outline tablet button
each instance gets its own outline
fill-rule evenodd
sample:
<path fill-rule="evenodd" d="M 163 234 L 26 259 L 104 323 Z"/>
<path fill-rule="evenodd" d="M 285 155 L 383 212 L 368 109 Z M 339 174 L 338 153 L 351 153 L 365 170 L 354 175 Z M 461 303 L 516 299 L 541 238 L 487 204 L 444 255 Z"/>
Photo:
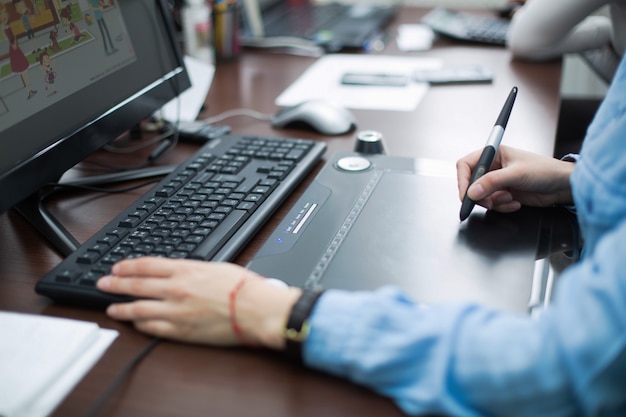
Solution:
<path fill-rule="evenodd" d="M 371 167 L 371 162 L 367 159 L 362 157 L 356 156 L 350 156 L 348 157 L 343 157 L 337 161 L 337 167 L 342 170 L 351 172 L 362 171 L 367 169 Z"/>

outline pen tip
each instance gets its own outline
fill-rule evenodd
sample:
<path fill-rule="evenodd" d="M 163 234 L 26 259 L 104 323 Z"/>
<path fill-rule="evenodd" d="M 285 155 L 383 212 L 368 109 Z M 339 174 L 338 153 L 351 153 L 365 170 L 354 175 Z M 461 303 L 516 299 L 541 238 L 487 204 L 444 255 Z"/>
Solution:
<path fill-rule="evenodd" d="M 474 203 L 466 196 L 463 201 L 461 207 L 459 215 L 460 219 L 461 223 L 462 222 L 469 217 L 474 206 Z"/>

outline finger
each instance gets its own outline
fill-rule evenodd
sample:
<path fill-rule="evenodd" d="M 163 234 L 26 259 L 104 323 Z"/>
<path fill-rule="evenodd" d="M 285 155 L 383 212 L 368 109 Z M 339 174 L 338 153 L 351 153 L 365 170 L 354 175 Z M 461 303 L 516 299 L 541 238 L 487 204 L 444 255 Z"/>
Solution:
<path fill-rule="evenodd" d="M 142 258 L 129 259 L 123 260 L 114 265 L 112 269 L 112 273 L 117 276 L 139 276 L 162 277 L 167 277 L 172 275 L 178 268 L 178 260 L 156 257 L 140 257 Z"/>
<path fill-rule="evenodd" d="M 504 190 L 502 191 L 498 191 L 493 194 L 492 193 L 491 199 L 492 203 L 492 207 L 494 207 L 506 205 L 510 203 L 514 200 L 512 193 L 508 191 Z"/>
<path fill-rule="evenodd" d="M 508 191 L 498 191 L 493 194 L 487 198 L 479 201 L 478 200 L 477 204 L 488 209 L 504 213 L 508 213 L 516 211 L 520 209 L 522 205 L 519 200 L 515 200 L 512 194 Z"/>
<path fill-rule="evenodd" d="M 494 205 L 491 209 L 502 213 L 509 213 L 514 212 L 520 209 L 522 205 L 519 201 L 515 200 L 510 202 L 501 204 Z"/>
<path fill-rule="evenodd" d="M 487 173 L 475 181 L 467 190 L 468 196 L 474 201 L 482 200 L 497 192 L 507 189 L 515 188 L 521 180 L 521 176 L 512 169 L 504 168 L 488 171 Z"/>
<path fill-rule="evenodd" d="M 114 319 L 132 321 L 137 329 L 147 334 L 175 340 L 198 343 L 209 343 L 215 345 L 238 345 L 239 341 L 232 331 L 229 323 L 213 326 L 205 326 L 203 330 L 199 328 L 197 323 L 177 319 L 175 312 L 169 313 L 167 306 L 159 302 L 142 301 L 133 303 L 111 304 L 107 310 L 107 314 Z"/>
<path fill-rule="evenodd" d="M 151 335 L 164 338 L 175 339 L 177 327 L 175 323 L 167 320 L 155 320 L 152 319 L 148 320 L 140 320 L 134 322 L 135 327 L 140 331 Z"/>
<path fill-rule="evenodd" d="M 124 303 L 115 303 L 108 306 L 105 312 L 113 319 L 126 321 L 151 320 L 162 320 L 171 319 L 176 316 L 167 303 L 157 300 L 138 300 Z"/>
<path fill-rule="evenodd" d="M 457 174 L 457 183 L 459 194 L 459 199 L 463 200 L 467 190 L 472 173 L 472 168 L 477 164 L 480 157 L 481 151 L 475 151 L 462 158 L 458 160 L 456 164 Z"/>
<path fill-rule="evenodd" d="M 122 294 L 140 298 L 155 298 L 160 299 L 165 298 L 169 293 L 172 283 L 168 280 L 157 278 L 131 278 L 112 276 L 106 276 L 99 279 L 96 284 L 98 289 L 105 292 L 117 294 Z"/>
<path fill-rule="evenodd" d="M 203 337 L 197 332 L 184 327 L 178 323 L 167 320 L 140 320 L 134 322 L 135 327 L 140 331 L 158 337 L 187 342 L 226 346 L 240 345 L 241 343 L 233 333 L 229 330 L 225 332 L 214 329 L 208 337 Z"/>
<path fill-rule="evenodd" d="M 499 205 L 505 204 L 510 202 L 514 199 L 512 195 L 509 191 L 503 190 L 501 191 L 497 191 L 485 198 L 480 200 L 475 201 L 475 203 L 490 210 Z"/>

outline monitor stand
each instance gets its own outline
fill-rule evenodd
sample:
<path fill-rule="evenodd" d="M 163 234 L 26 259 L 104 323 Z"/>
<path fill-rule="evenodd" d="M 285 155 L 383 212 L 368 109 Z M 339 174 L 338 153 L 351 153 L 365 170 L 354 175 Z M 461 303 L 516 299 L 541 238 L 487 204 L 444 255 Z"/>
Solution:
<path fill-rule="evenodd" d="M 64 256 L 68 256 L 81 245 L 72 235 L 45 207 L 45 200 L 55 192 L 54 186 L 38 191 L 14 207 L 14 208 L 50 242 L 56 250 Z M 113 173 L 86 177 L 61 182 L 61 184 L 82 186 L 87 185 L 102 185 L 167 175 L 173 171 L 178 165 L 161 166 L 122 171 Z"/>

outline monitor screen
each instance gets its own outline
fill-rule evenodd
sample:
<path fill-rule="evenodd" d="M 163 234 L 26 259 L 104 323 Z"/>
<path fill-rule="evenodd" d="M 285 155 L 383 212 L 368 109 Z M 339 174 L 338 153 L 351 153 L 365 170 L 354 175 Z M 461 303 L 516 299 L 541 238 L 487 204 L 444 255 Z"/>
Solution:
<path fill-rule="evenodd" d="M 190 85 L 171 22 L 171 13 L 163 0 L 0 0 L 0 160 L 0 213 L 5 212 L 46 184 L 58 180 L 62 174 L 89 155 L 151 115 Z"/>

